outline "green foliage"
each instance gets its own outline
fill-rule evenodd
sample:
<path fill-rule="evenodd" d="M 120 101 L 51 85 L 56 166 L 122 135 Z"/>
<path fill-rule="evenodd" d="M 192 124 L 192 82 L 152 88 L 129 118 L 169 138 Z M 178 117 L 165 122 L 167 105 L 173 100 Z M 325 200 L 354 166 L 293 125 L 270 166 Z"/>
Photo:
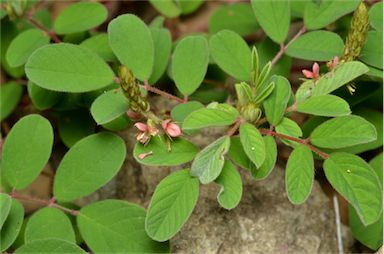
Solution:
<path fill-rule="evenodd" d="M 246 81 L 250 79 L 251 63 L 251 52 L 248 46 L 244 40 L 240 36 L 234 32 L 229 30 L 222 30 L 211 37 L 209 41 L 211 55 L 216 64 L 227 73 L 237 79 Z"/>
<path fill-rule="evenodd" d="M 86 206 L 81 209 L 77 221 L 81 235 L 86 243 L 94 253 L 100 253 L 107 252 L 120 253 L 163 253 L 168 251 L 169 247 L 169 242 L 157 243 L 148 237 L 144 229 L 146 214 L 145 210 L 141 207 L 121 200 L 105 200 L 93 203 Z"/>
<path fill-rule="evenodd" d="M 108 26 L 109 43 L 113 51 L 121 63 L 131 70 L 137 78 L 143 81 L 149 79 L 152 73 L 154 62 L 154 42 L 149 29 L 144 22 L 140 20 L 137 16 L 130 14 L 126 14 L 118 17 L 111 21 Z"/>
<path fill-rule="evenodd" d="M 217 197 L 219 204 L 224 208 L 229 210 L 235 208 L 241 200 L 242 192 L 243 188 L 242 187 L 242 183 L 240 175 L 234 166 L 230 161 L 226 160 L 224 164 L 223 168 L 220 174 L 215 181 L 217 184 L 221 185 L 220 191 Z"/>
<path fill-rule="evenodd" d="M 286 189 L 289 200 L 294 204 L 300 204 L 304 202 L 308 197 L 310 195 L 314 179 L 314 164 L 313 159 L 312 152 L 307 146 L 301 145 L 296 147 L 290 155 L 288 160 L 286 169 L 285 176 Z"/>
<path fill-rule="evenodd" d="M 331 59 L 336 56 L 342 55 L 344 45 L 343 41 L 340 36 L 335 33 L 327 31 L 319 30 L 321 31 L 315 31 L 309 32 L 301 36 L 287 47 L 286 54 L 293 57 L 306 60 L 319 61 L 327 61 Z"/>
<path fill-rule="evenodd" d="M 0 229 L 1 229 L 10 211 L 12 203 L 12 200 L 9 195 L 1 193 L 0 194 Z"/>
<path fill-rule="evenodd" d="M 276 142 L 274 138 L 270 136 L 264 136 L 263 138 L 265 146 L 265 154 L 266 154 L 264 162 L 262 163 L 260 167 L 251 167 L 251 173 L 255 180 L 262 180 L 266 178 L 271 172 L 275 166 L 277 158 L 277 146 Z"/>
<path fill-rule="evenodd" d="M 91 135 L 77 142 L 66 154 L 62 160 L 57 170 L 54 181 L 54 187 L 53 191 L 56 198 L 61 201 L 71 201 L 90 194 L 108 182 L 116 174 L 123 164 L 126 154 L 126 150 L 123 139 L 111 133 L 103 132 L 97 134 Z"/>
<path fill-rule="evenodd" d="M 183 138 L 179 138 L 173 139 L 172 143 L 169 143 L 165 137 L 159 135 L 152 138 L 148 144 L 144 145 L 140 143 L 136 143 L 133 153 L 134 158 L 141 164 L 145 165 L 156 166 L 173 166 L 182 164 L 191 161 L 195 156 L 197 152 L 197 147 L 193 144 Z M 148 154 L 144 159 L 140 159 L 138 156 L 142 154 Z"/>
<path fill-rule="evenodd" d="M 102 58 L 106 61 L 114 61 L 116 58 L 109 44 L 108 38 L 108 34 L 104 33 L 102 33 L 93 36 L 83 41 L 82 41 L 80 45 L 89 49 L 100 56 Z"/>
<path fill-rule="evenodd" d="M 265 160 L 266 154 L 264 141 L 259 131 L 252 125 L 248 123 L 243 123 L 240 127 L 240 139 L 243 146 L 244 150 L 248 157 L 256 166 L 256 167 L 260 167 L 262 165 Z"/>
<path fill-rule="evenodd" d="M 28 82 L 28 94 L 31 99 L 33 104 L 35 108 L 39 110 L 43 110 L 48 109 L 52 107 L 59 101 L 62 96 L 62 93 L 56 92 L 57 91 L 48 90 L 39 86 L 32 82 Z"/>
<path fill-rule="evenodd" d="M 61 12 L 56 19 L 54 23 L 54 29 L 56 33 L 61 34 L 71 34 L 81 32 L 95 27 L 101 24 L 106 20 L 108 13 L 107 9 L 101 4 L 97 2 L 79 2 L 70 5 Z"/>
<path fill-rule="evenodd" d="M 334 117 L 338 116 L 349 115 L 351 111 L 347 102 L 339 97 L 332 95 L 323 95 L 319 96 L 315 96 L 308 99 L 298 104 L 297 109 L 298 112 L 322 116 Z"/>
<path fill-rule="evenodd" d="M 23 32 L 13 39 L 11 43 L 8 48 L 6 55 L 7 61 L 11 67 L 18 67 L 24 65 L 31 54 L 37 49 L 49 43 L 49 37 L 43 32 L 37 29 L 31 29 Z"/>
<path fill-rule="evenodd" d="M 231 30 L 242 36 L 247 35 L 256 31 L 259 27 L 259 26 L 256 20 L 250 4 L 248 3 L 234 3 L 229 5 L 223 5 L 216 9 L 212 15 L 209 20 L 209 32 L 213 34 L 225 29 Z"/>
<path fill-rule="evenodd" d="M 56 208 L 46 207 L 48 208 L 43 208 L 34 213 L 29 219 L 25 229 L 24 238 L 25 243 L 29 243 L 38 240 L 43 240 L 49 238 L 54 238 L 64 240 L 70 242 L 75 243 L 75 234 L 68 216 L 61 211 Z"/>
<path fill-rule="evenodd" d="M 378 178 L 371 166 L 360 158 L 354 155 L 346 153 L 333 153 L 324 163 L 324 169 L 327 179 L 331 184 L 355 209 L 364 225 L 369 225 L 377 221 L 382 211 L 382 196 L 381 198 L 382 189 Z"/>
<path fill-rule="evenodd" d="M 24 209 L 22 204 L 18 201 L 14 199 L 12 199 L 12 203 L 7 217 L 2 227 L 1 226 L 0 237 L 0 251 L 4 251 L 10 247 L 11 245 L 15 240 L 20 231 L 21 227 L 23 223 L 24 215 Z"/>
<path fill-rule="evenodd" d="M 383 56 L 383 47 L 382 49 L 383 41 L 383 35 L 382 31 L 368 31 L 366 42 L 363 48 L 360 56 L 360 60 L 369 65 L 376 67 L 380 69 L 383 69 L 383 60 L 381 56 Z"/>
<path fill-rule="evenodd" d="M 149 0 L 153 7 L 163 15 L 170 18 L 176 17 L 180 15 L 181 14 L 181 10 L 179 6 L 177 5 L 176 1 L 172 0 L 164 0 L 160 1 L 156 0 Z"/>
<path fill-rule="evenodd" d="M 382 13 L 383 7 L 383 2 L 378 2 L 371 7 L 369 11 L 369 17 L 370 25 L 376 30 L 380 32 L 381 31 L 383 31 L 383 11 Z"/>
<path fill-rule="evenodd" d="M 377 133 L 375 127 L 370 123 L 363 118 L 353 115 L 348 116 L 343 116 L 334 118 L 323 123 L 313 130 L 310 137 L 312 143 L 318 147 L 329 148 L 341 148 L 369 142 L 373 141 L 377 139 Z"/>
<path fill-rule="evenodd" d="M 290 136 L 291 137 L 298 138 L 302 136 L 302 131 L 299 125 L 294 121 L 286 117 L 284 117 L 280 123 L 275 127 L 276 132 L 281 134 Z M 292 146 L 296 146 L 296 143 L 291 141 L 285 140 L 281 140 L 285 143 Z"/>
<path fill-rule="evenodd" d="M 106 63 L 97 55 L 87 48 L 66 43 L 47 45 L 39 48 L 29 58 L 25 66 L 26 73 L 29 79 L 37 85 L 50 90 L 66 92 L 83 92 L 95 90 L 102 88 L 108 85 L 112 82 L 114 74 Z"/>
<path fill-rule="evenodd" d="M 178 42 L 173 55 L 172 66 L 172 76 L 174 80 L 177 87 L 181 93 L 185 95 L 189 95 L 193 93 L 199 87 L 203 80 L 205 76 L 207 70 L 209 58 L 209 52 L 207 40 L 202 36 L 187 36 Z"/>
<path fill-rule="evenodd" d="M 19 254 L 26 253 L 62 253 L 85 254 L 86 252 L 82 249 L 73 243 L 64 240 L 52 238 L 53 239 L 45 238 L 47 239 L 38 240 L 25 244 L 15 251 L 15 253 Z"/>
<path fill-rule="evenodd" d="M 173 119 L 176 121 L 181 123 L 184 122 L 185 118 L 193 112 L 204 107 L 200 102 L 194 101 L 189 101 L 189 102 L 181 104 L 178 105 L 173 108 L 171 112 L 172 119 Z"/>
<path fill-rule="evenodd" d="M 225 160 L 224 159 L 224 155 L 228 152 L 230 145 L 230 138 L 227 136 L 223 136 L 207 146 L 197 154 L 192 164 L 191 169 L 191 175 L 198 177 L 202 184 L 207 184 L 215 180 L 220 174 L 224 165 Z"/>
<path fill-rule="evenodd" d="M 256 18 L 261 26 L 269 37 L 274 41 L 278 43 L 284 42 L 287 36 L 290 23 L 290 5 L 288 1 L 273 0 L 267 1 L 251 0 L 252 6 Z"/>
<path fill-rule="evenodd" d="M 231 137 L 231 143 L 230 148 L 228 151 L 228 156 L 232 162 L 236 164 L 240 167 L 242 168 L 253 172 L 253 169 L 257 169 L 253 162 L 249 159 L 245 152 L 243 147 L 239 136 L 234 136 L 236 137 Z"/>
<path fill-rule="evenodd" d="M 16 123 L 8 135 L 3 147 L 1 165 L 2 172 L 7 181 L 10 185 L 18 190 L 23 189 L 36 179 L 48 161 L 51 153 L 53 142 L 53 131 L 49 121 L 39 115 L 33 114 L 22 118 Z"/>
<path fill-rule="evenodd" d="M 0 113 L 0 120 L 2 121 L 8 117 L 16 107 L 22 95 L 23 91 L 23 87 L 20 85 L 14 82 L 10 82 L 0 86 L 0 104 L 1 108 Z"/>
<path fill-rule="evenodd" d="M 157 241 L 166 241 L 176 234 L 181 228 L 191 214 L 197 202 L 199 191 L 199 183 L 197 178 L 191 177 L 188 170 L 180 170 L 171 174 L 162 180 L 158 185 L 152 197 L 145 220 L 145 230 L 151 238 Z"/>

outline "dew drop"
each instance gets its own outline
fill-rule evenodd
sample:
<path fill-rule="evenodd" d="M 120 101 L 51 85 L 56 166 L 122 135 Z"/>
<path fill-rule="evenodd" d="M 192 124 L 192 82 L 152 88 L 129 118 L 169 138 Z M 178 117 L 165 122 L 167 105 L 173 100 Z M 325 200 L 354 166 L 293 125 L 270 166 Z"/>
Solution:
<path fill-rule="evenodd" d="M 255 147 L 251 147 L 251 150 L 254 151 L 255 149 Z"/>
<path fill-rule="evenodd" d="M 347 173 L 351 173 L 351 170 L 349 169 L 347 169 Z"/>

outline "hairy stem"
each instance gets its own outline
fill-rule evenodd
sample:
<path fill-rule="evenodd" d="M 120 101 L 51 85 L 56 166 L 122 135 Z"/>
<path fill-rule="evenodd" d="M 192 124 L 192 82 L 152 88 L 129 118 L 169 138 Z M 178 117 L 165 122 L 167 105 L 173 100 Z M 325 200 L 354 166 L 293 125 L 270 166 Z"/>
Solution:
<path fill-rule="evenodd" d="M 238 119 L 237 119 L 235 123 L 227 132 L 227 136 L 231 137 L 232 136 L 233 136 L 238 129 L 241 123 L 242 123 L 242 119 L 240 118 Z"/>
<path fill-rule="evenodd" d="M 32 13 L 29 13 L 27 16 L 27 20 L 37 28 L 41 30 L 47 34 L 54 42 L 58 43 L 62 42 L 61 41 L 54 32 L 53 32 L 49 30 L 45 27 L 39 22 L 34 19 L 33 20 Z"/>
<path fill-rule="evenodd" d="M 174 100 L 180 103 L 184 103 L 185 102 L 184 99 L 182 99 L 166 92 L 160 90 L 156 88 L 149 85 L 147 81 L 148 80 L 144 80 L 144 89 L 153 93 L 155 93 L 159 95 L 169 99 Z"/>
<path fill-rule="evenodd" d="M 311 149 L 314 152 L 320 156 L 324 159 L 330 158 L 328 154 L 321 151 L 312 145 L 311 145 L 309 141 L 310 140 L 297 138 L 282 134 L 272 131 L 274 130 L 266 129 L 262 129 L 259 129 L 260 133 L 266 135 L 278 137 L 282 139 L 284 139 L 296 142 L 304 145 Z"/>

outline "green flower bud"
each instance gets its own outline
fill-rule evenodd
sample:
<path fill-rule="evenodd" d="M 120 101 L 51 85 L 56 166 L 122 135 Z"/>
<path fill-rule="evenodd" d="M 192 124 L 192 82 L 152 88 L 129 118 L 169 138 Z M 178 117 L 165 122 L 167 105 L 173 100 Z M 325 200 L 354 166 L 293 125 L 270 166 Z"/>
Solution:
<path fill-rule="evenodd" d="M 260 119 L 262 112 L 255 104 L 251 103 L 248 104 L 241 107 L 241 114 L 244 118 L 247 121 L 252 123 L 256 122 Z"/>

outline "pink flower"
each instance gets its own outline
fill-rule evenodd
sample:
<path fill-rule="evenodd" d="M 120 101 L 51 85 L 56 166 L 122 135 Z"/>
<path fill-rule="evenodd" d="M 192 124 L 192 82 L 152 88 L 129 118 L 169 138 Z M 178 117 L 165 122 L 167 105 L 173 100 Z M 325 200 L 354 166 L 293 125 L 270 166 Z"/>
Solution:
<path fill-rule="evenodd" d="M 139 122 L 135 123 L 134 126 L 142 132 L 146 132 L 148 130 L 148 126 L 146 124 Z"/>
<path fill-rule="evenodd" d="M 306 70 L 302 70 L 303 75 L 307 78 L 312 79 L 318 79 L 319 77 L 319 67 L 318 63 L 315 62 L 312 67 L 312 71 Z"/>
<path fill-rule="evenodd" d="M 329 70 L 332 70 L 338 65 L 339 61 L 339 57 L 337 56 L 335 56 L 331 61 L 327 63 L 327 66 Z"/>
<path fill-rule="evenodd" d="M 149 141 L 150 137 L 150 134 L 148 132 L 148 126 L 146 124 L 139 122 L 137 123 L 135 123 L 134 126 L 139 129 L 140 132 L 137 134 L 136 138 L 140 143 L 145 144 Z"/>
<path fill-rule="evenodd" d="M 165 132 L 171 137 L 177 137 L 181 135 L 181 131 L 180 127 L 176 124 L 171 122 L 172 120 L 170 119 L 168 119 L 163 121 L 162 126 Z"/>

